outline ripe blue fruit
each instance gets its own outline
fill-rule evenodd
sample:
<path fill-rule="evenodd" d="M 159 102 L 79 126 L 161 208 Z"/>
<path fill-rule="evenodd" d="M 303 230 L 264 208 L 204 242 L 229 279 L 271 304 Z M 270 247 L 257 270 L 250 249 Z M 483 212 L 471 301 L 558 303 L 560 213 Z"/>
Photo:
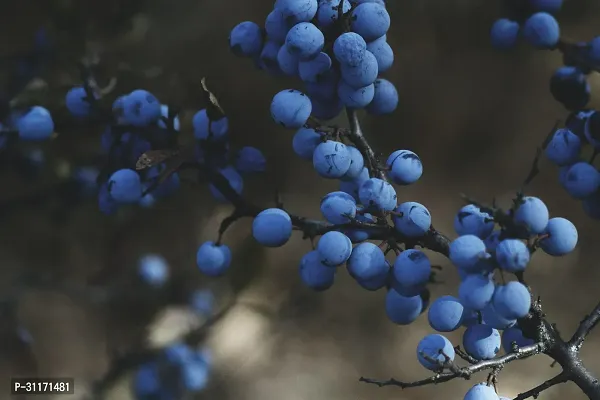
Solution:
<path fill-rule="evenodd" d="M 558 43 L 560 36 L 560 30 L 559 25 L 555 18 L 550 14 L 543 12 L 538 12 L 527 19 L 524 24 L 522 33 L 525 40 L 533 46 L 540 49 L 551 49 Z"/>
<path fill-rule="evenodd" d="M 108 187 L 110 195 L 117 203 L 136 203 L 141 198 L 142 192 L 142 185 L 140 177 L 137 172 L 130 169 L 121 169 L 112 174 L 108 182 Z"/>
<path fill-rule="evenodd" d="M 581 139 L 570 130 L 566 128 L 563 128 L 556 130 L 546 148 L 545 151 L 547 158 L 557 165 L 560 166 L 570 165 L 576 162 L 579 158 L 582 144 Z"/>
<path fill-rule="evenodd" d="M 323 48 L 325 39 L 323 33 L 313 24 L 309 22 L 301 22 L 290 29 L 286 37 L 285 45 L 289 52 L 295 55 L 302 60 L 308 60 L 317 56 Z"/>
<path fill-rule="evenodd" d="M 223 117 L 215 121 L 210 120 L 206 109 L 202 109 L 193 116 L 192 123 L 195 138 L 199 140 L 221 140 L 227 137 L 227 134 L 229 126 L 227 117 Z"/>
<path fill-rule="evenodd" d="M 270 74 L 276 76 L 282 74 L 279 65 L 277 58 L 279 50 L 282 46 L 277 42 L 273 40 L 272 41 L 270 36 L 269 38 L 263 47 L 259 57 L 259 66 Z"/>
<path fill-rule="evenodd" d="M 584 127 L 584 135 L 585 137 L 595 150 L 600 149 L 600 113 L 594 111 L 586 120 Z"/>
<path fill-rule="evenodd" d="M 294 89 L 288 89 L 280 92 L 275 95 L 271 104 L 271 116 L 275 122 L 287 128 L 293 129 L 297 129 L 303 126 L 310 116 L 312 109 L 311 100 L 303 93 Z"/>
<path fill-rule="evenodd" d="M 100 188 L 98 192 L 98 203 L 99 209 L 103 214 L 108 215 L 112 215 L 118 211 L 118 203 L 114 200 L 110 194 L 108 187 L 108 183 L 104 183 Z"/>
<path fill-rule="evenodd" d="M 440 370 L 442 366 L 444 366 L 447 361 L 453 361 L 455 356 L 455 351 L 451 342 L 444 336 L 437 334 L 431 334 L 424 337 L 417 346 L 417 359 L 422 366 L 430 370 L 435 371 Z M 433 362 L 434 360 L 438 362 Z"/>
<path fill-rule="evenodd" d="M 352 242 L 347 236 L 340 232 L 336 231 L 331 231 L 324 234 L 319 240 L 317 246 L 317 250 L 319 254 L 321 262 L 326 265 L 333 267 L 338 266 L 346 262 L 352 253 Z"/>
<path fill-rule="evenodd" d="M 341 80 L 338 87 L 338 95 L 343 104 L 347 107 L 351 109 L 360 109 L 366 107 L 372 100 L 374 96 L 374 84 L 359 88 L 355 88 L 347 84 L 345 81 Z"/>
<path fill-rule="evenodd" d="M 489 254 L 487 253 L 485 243 L 478 237 L 474 235 L 464 235 L 458 237 L 450 243 L 450 252 L 449 257 L 452 263 L 457 267 L 467 272 L 479 272 L 481 269 L 481 261 L 489 258 Z"/>
<path fill-rule="evenodd" d="M 339 83 L 339 75 L 335 69 L 331 69 L 323 74 L 317 82 L 305 82 L 305 88 L 307 93 L 311 99 L 326 100 L 334 100 L 337 96 L 337 87 Z"/>
<path fill-rule="evenodd" d="M 387 317 L 393 322 L 400 325 L 407 325 L 415 321 L 421 313 L 423 306 L 423 302 L 420 296 L 405 297 L 393 289 L 389 289 L 386 295 L 385 308 Z"/>
<path fill-rule="evenodd" d="M 498 330 L 486 325 L 476 324 L 467 328 L 463 336 L 463 345 L 467 353 L 478 360 L 486 360 L 494 358 L 501 348 L 501 337 Z"/>
<path fill-rule="evenodd" d="M 321 52 L 311 59 L 304 61 L 301 60 L 298 65 L 298 72 L 301 79 L 305 82 L 317 83 L 323 78 L 325 74 L 331 71 L 332 61 L 330 57 L 327 53 Z"/>
<path fill-rule="evenodd" d="M 143 127 L 155 122 L 161 117 L 161 104 L 153 94 L 145 90 L 138 89 L 133 91 L 124 97 L 122 104 L 123 110 L 123 118 L 126 123 L 138 127 Z"/>
<path fill-rule="evenodd" d="M 363 37 L 367 41 L 372 41 L 386 34 L 390 26 L 391 21 L 389 14 L 384 6 L 377 3 L 361 3 L 352 11 L 351 20 L 351 29 Z"/>
<path fill-rule="evenodd" d="M 372 101 L 366 109 L 368 113 L 375 115 L 383 115 L 392 113 L 398 106 L 399 99 L 397 90 L 393 83 L 383 78 L 379 78 L 374 82 L 375 90 L 374 97 Z"/>
<path fill-rule="evenodd" d="M 593 64 L 597 64 L 600 63 L 600 36 L 596 36 L 591 40 L 587 43 L 588 48 L 587 57 Z"/>
<path fill-rule="evenodd" d="M 322 140 L 322 136 L 313 129 L 309 128 L 301 127 L 296 133 L 293 138 L 292 143 L 293 149 L 296 154 L 300 157 L 307 160 L 312 160 L 315 149 L 320 144 Z"/>
<path fill-rule="evenodd" d="M 396 229 L 402 234 L 408 237 L 414 238 L 423 236 L 429 231 L 431 224 L 431 215 L 425 206 L 415 202 L 406 202 L 399 205 L 395 210 L 396 212 L 402 214 L 400 216 L 393 215 L 393 221 Z"/>
<path fill-rule="evenodd" d="M 517 326 L 506 329 L 502 334 L 502 345 L 506 353 L 511 353 L 513 348 L 512 344 L 513 342 L 519 347 L 523 347 L 534 344 L 534 340 L 524 337 L 522 330 Z"/>
<path fill-rule="evenodd" d="M 320 209 L 325 219 L 332 224 L 342 224 L 350 222 L 349 218 L 355 218 L 357 210 L 356 202 L 352 196 L 342 191 L 336 191 L 328 194 L 321 200 Z"/>
<path fill-rule="evenodd" d="M 191 392 L 198 392 L 204 389 L 208 385 L 209 377 L 209 370 L 206 364 L 194 360 L 194 361 L 186 363 L 181 366 L 181 385 L 187 390 Z"/>
<path fill-rule="evenodd" d="M 318 0 L 276 0 L 274 7 L 282 13 L 287 23 L 291 26 L 295 25 L 301 22 L 310 22 L 315 16 L 318 9 Z"/>
<path fill-rule="evenodd" d="M 369 228 L 350 228 L 343 231 L 350 238 L 353 243 L 359 243 L 369 239 L 370 235 Z M 375 223 L 374 219 L 372 215 L 368 213 L 363 214 L 355 216 L 358 221 L 362 222 Z"/>
<path fill-rule="evenodd" d="M 454 331 L 460 327 L 463 321 L 465 309 L 460 300 L 452 296 L 441 296 L 434 301 L 429 308 L 428 315 L 428 320 L 431 327 L 438 332 L 449 332 Z"/>
<path fill-rule="evenodd" d="M 292 231 L 292 222 L 290 216 L 283 210 L 276 208 L 271 208 L 262 211 L 254 218 L 252 226 L 252 232 L 255 239 L 262 245 L 268 247 L 279 247 L 285 244 L 290 239 Z"/>
<path fill-rule="evenodd" d="M 157 395 L 160 391 L 161 385 L 158 365 L 154 362 L 150 362 L 141 365 L 135 372 L 133 380 L 133 390 L 136 396 L 142 397 L 145 396 Z"/>
<path fill-rule="evenodd" d="M 277 62 L 280 70 L 286 75 L 290 76 L 294 76 L 298 75 L 299 71 L 299 67 L 300 59 L 297 55 L 290 52 L 289 48 L 285 45 L 280 47 L 280 48 L 277 54 Z"/>
<path fill-rule="evenodd" d="M 523 241 L 516 239 L 505 239 L 500 242 L 496 248 L 496 260 L 501 268 L 509 272 L 515 272 L 524 271 L 530 260 L 530 252 L 526 245 Z"/>
<path fill-rule="evenodd" d="M 503 18 L 495 21 L 492 26 L 490 34 L 491 38 L 491 43 L 494 48 L 502 50 L 513 48 L 516 44 L 520 28 L 518 23 L 505 18 Z"/>
<path fill-rule="evenodd" d="M 211 315 L 214 310 L 215 305 L 216 301 L 215 296 L 212 290 L 206 289 L 200 289 L 194 291 L 191 296 L 189 303 L 191 309 L 195 312 L 201 315 L 206 316 Z"/>
<path fill-rule="evenodd" d="M 241 194 L 244 186 L 244 182 L 242 177 L 235 168 L 229 166 L 219 170 L 222 176 L 228 181 L 229 185 L 237 194 Z M 209 186 L 209 190 L 214 198 L 219 201 L 225 203 L 229 201 L 227 197 L 218 189 L 218 187 L 211 183 Z"/>
<path fill-rule="evenodd" d="M 319 7 L 316 15 L 318 26 L 322 28 L 327 28 L 333 25 L 338 19 L 339 13 L 338 9 L 339 5 L 342 0 L 321 0 L 319 3 Z M 343 0 L 343 13 L 346 13 L 350 10 L 351 6 L 350 2 L 347 0 Z"/>
<path fill-rule="evenodd" d="M 393 50 L 387 41 L 385 35 L 372 41 L 367 44 L 367 50 L 371 52 L 375 57 L 377 61 L 379 73 L 382 73 L 390 69 L 393 64 L 394 60 L 394 54 Z"/>
<path fill-rule="evenodd" d="M 499 396 L 496 393 L 494 387 L 488 385 L 484 382 L 473 386 L 466 394 L 463 400 L 499 400 Z"/>
<path fill-rule="evenodd" d="M 351 159 L 347 146 L 340 142 L 329 140 L 320 143 L 316 148 L 313 154 L 313 166 L 319 175 L 326 178 L 340 178 L 350 169 Z"/>
<path fill-rule="evenodd" d="M 276 8 L 269 13 L 266 18 L 265 23 L 265 28 L 268 38 L 272 41 L 281 45 L 285 42 L 285 39 L 289 30 L 293 26 L 293 22 L 288 22 L 285 17 L 281 10 Z"/>
<path fill-rule="evenodd" d="M 355 246 L 347 262 L 347 267 L 348 271 L 353 278 L 357 280 L 370 280 L 380 275 L 384 271 L 388 271 L 389 267 L 387 266 L 384 253 L 378 246 L 370 242 L 364 242 Z"/>
<path fill-rule="evenodd" d="M 593 165 L 586 162 L 579 162 L 570 166 L 566 174 L 566 178 L 564 184 L 566 191 L 572 196 L 579 199 L 587 197 L 597 191 L 600 187 L 600 174 Z"/>
<path fill-rule="evenodd" d="M 408 185 L 417 181 L 421 176 L 423 172 L 423 166 L 419 157 L 413 152 L 409 150 L 396 150 L 387 159 L 386 165 L 389 169 L 388 175 L 392 180 L 395 183 L 399 185 Z"/>
<path fill-rule="evenodd" d="M 496 251 L 498 244 L 501 242 L 500 237 L 502 232 L 499 230 L 497 230 L 492 232 L 489 236 L 484 239 L 484 241 L 486 248 L 487 252 L 491 253 Z"/>
<path fill-rule="evenodd" d="M 513 281 L 503 285 L 496 286 L 492 302 L 494 308 L 499 315 L 507 319 L 516 319 L 525 317 L 528 313 L 531 305 L 531 295 L 526 287 L 522 283 Z"/>
<path fill-rule="evenodd" d="M 333 49 L 334 55 L 341 65 L 351 67 L 355 67 L 361 64 L 365 56 L 367 46 L 366 42 L 359 34 L 352 32 L 347 32 L 340 35 L 334 42 Z"/>
<path fill-rule="evenodd" d="M 543 201 L 537 197 L 527 196 L 522 199 L 522 203 L 518 205 L 515 211 L 514 216 L 515 221 L 519 224 L 526 227 L 531 234 L 539 234 L 543 232 L 547 225 L 549 220 L 549 212 L 547 207 Z"/>
<path fill-rule="evenodd" d="M 155 286 L 162 286 L 167 281 L 169 274 L 169 267 L 167 261 L 161 256 L 152 254 L 148 254 L 140 258 L 138 265 L 139 274 L 144 281 L 149 284 Z"/>
<path fill-rule="evenodd" d="M 341 64 L 340 69 L 342 79 L 350 86 L 357 89 L 373 84 L 377 80 L 378 72 L 378 65 L 377 60 L 371 51 L 366 50 L 361 61 L 357 65 L 353 66 Z"/>
<path fill-rule="evenodd" d="M 368 179 L 368 171 L 364 166 L 364 158 L 362 154 L 356 147 L 352 146 L 347 146 L 347 150 L 349 151 L 351 162 L 349 169 L 346 172 L 341 179 L 346 180 L 356 180 L 366 173 L 364 180 Z"/>
<path fill-rule="evenodd" d="M 397 197 L 395 189 L 387 182 L 378 178 L 370 178 L 364 182 L 359 188 L 359 192 L 358 192 L 360 201 L 368 210 L 376 210 L 391 211 L 397 206 Z"/>
<path fill-rule="evenodd" d="M 559 217 L 550 219 L 548 225 L 543 233 L 549 236 L 540 241 L 540 246 L 545 253 L 554 256 L 560 256 L 565 255 L 573 251 L 576 246 L 578 239 L 578 233 L 576 227 L 568 220 L 564 218 Z"/>
<path fill-rule="evenodd" d="M 495 329 L 499 330 L 503 330 L 512 327 L 517 323 L 516 319 L 512 319 L 506 318 L 498 313 L 494 307 L 493 302 L 487 305 L 481 312 L 483 324 L 487 325 Z"/>
<path fill-rule="evenodd" d="M 16 120 L 16 127 L 19 132 L 19 138 L 22 140 L 32 141 L 45 140 L 49 138 L 54 132 L 54 124 L 50 112 L 45 108 L 38 106 L 34 106 Z"/>
<path fill-rule="evenodd" d="M 229 45 L 233 53 L 238 56 L 251 57 L 259 55 L 263 46 L 263 36 L 262 31 L 259 25 L 250 21 L 244 21 L 235 26 L 232 30 L 229 37 Z"/>
<path fill-rule="evenodd" d="M 455 217 L 454 222 L 454 229 L 458 235 L 474 235 L 482 239 L 484 239 L 490 235 L 494 228 L 494 222 L 491 216 L 487 213 L 480 210 L 480 208 L 472 204 L 468 204 L 460 209 L 460 210 Z"/>
<path fill-rule="evenodd" d="M 216 277 L 225 274 L 229 268 L 231 263 L 231 251 L 228 246 L 222 244 L 218 245 L 211 241 L 207 241 L 202 244 L 197 251 L 196 260 L 199 270 L 207 276 Z"/>
<path fill-rule="evenodd" d="M 431 264 L 426 254 L 420 250 L 408 249 L 400 253 L 396 258 L 393 269 L 394 277 L 401 287 L 402 286 L 409 288 L 421 286 L 428 282 L 431 274 Z"/>
<path fill-rule="evenodd" d="M 321 291 L 329 289 L 333 285 L 337 269 L 327 266 L 321 262 L 319 254 L 315 249 L 302 257 L 299 266 L 299 272 L 302 282 L 312 289 L 317 291 Z"/>
<path fill-rule="evenodd" d="M 363 280 L 359 279 L 356 279 L 356 282 L 363 288 L 370 291 L 375 291 L 387 286 L 389 280 L 389 276 L 391 268 L 389 264 L 386 259 L 386 265 L 387 269 L 382 269 L 378 275 L 370 279 Z"/>
<path fill-rule="evenodd" d="M 89 102 L 84 99 L 87 97 L 85 89 L 81 86 L 75 86 L 68 91 L 65 98 L 65 104 L 67 109 L 73 116 L 82 118 L 90 115 L 91 106 Z"/>
<path fill-rule="evenodd" d="M 469 309 L 479 311 L 484 309 L 487 304 L 491 302 L 495 288 L 493 281 L 488 276 L 480 275 L 468 275 L 461 283 L 459 287 L 459 297 L 463 305 Z"/>
<path fill-rule="evenodd" d="M 257 173 L 264 172 L 266 168 L 266 159 L 263 154 L 260 150 L 254 147 L 246 146 L 241 148 L 236 155 L 235 166 L 236 170 L 242 173 Z"/>

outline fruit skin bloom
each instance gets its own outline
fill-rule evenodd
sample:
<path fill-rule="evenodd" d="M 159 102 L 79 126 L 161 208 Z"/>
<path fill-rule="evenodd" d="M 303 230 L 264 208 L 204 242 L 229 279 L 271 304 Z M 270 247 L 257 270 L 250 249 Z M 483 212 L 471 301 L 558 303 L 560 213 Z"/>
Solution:
<path fill-rule="evenodd" d="M 138 202 L 142 196 L 142 189 L 143 187 L 139 175 L 134 171 L 130 169 L 122 169 L 115 172 L 110 178 L 108 182 L 109 192 L 112 198 L 119 203 L 124 203 L 126 204 Z"/>

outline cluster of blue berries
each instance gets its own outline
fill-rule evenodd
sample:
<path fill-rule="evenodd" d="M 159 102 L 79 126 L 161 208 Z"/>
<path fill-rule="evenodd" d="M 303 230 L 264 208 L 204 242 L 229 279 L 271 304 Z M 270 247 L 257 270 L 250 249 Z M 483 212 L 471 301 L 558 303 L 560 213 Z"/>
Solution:
<path fill-rule="evenodd" d="M 228 138 L 229 125 L 227 117 L 212 104 L 196 113 L 192 118 L 193 133 L 197 143 L 189 156 L 185 150 L 177 148 L 177 139 L 180 129 L 180 122 L 177 114 L 170 113 L 167 105 L 161 104 L 153 94 L 145 90 L 138 89 L 115 100 L 112 106 L 111 117 L 113 121 L 106 128 L 101 138 L 101 146 L 109 158 L 112 171 L 101 184 L 98 195 L 100 208 L 106 214 L 114 214 L 121 205 L 133 204 L 146 207 L 151 206 L 158 200 L 174 193 L 180 186 L 180 177 L 176 169 L 169 170 L 166 159 L 180 154 L 181 163 L 186 162 L 209 166 L 216 169 L 227 178 L 231 186 L 238 194 L 243 191 L 243 175 L 263 172 L 266 167 L 266 161 L 260 150 L 253 147 L 244 147 L 231 156 L 229 151 Z M 79 86 L 70 90 L 66 98 L 67 109 L 76 117 L 83 118 L 92 116 L 94 111 L 85 87 Z M 150 164 L 140 166 L 138 162 L 144 154 L 154 154 L 157 160 L 150 160 Z M 211 194 L 219 201 L 225 201 L 225 197 L 214 186 L 210 185 Z"/>
<path fill-rule="evenodd" d="M 212 359 L 210 353 L 205 349 L 198 350 L 183 343 L 174 343 L 162 350 L 160 354 L 152 361 L 142 365 L 137 370 L 133 379 L 133 390 L 137 399 L 169 399 L 173 400 L 192 395 L 205 389 L 209 381 Z"/>
<path fill-rule="evenodd" d="M 274 123 L 294 131 L 292 150 L 300 158 L 311 162 L 318 176 L 339 181 L 339 189 L 323 196 L 319 207 L 326 224 L 310 239 L 320 236 L 314 247 L 301 258 L 298 269 L 303 284 L 317 292 L 331 288 L 342 265 L 359 286 L 369 291 L 386 290 L 384 308 L 391 322 L 407 326 L 426 312 L 430 327 L 439 333 L 425 336 L 417 345 L 417 359 L 424 368 L 441 373 L 458 354 L 449 340 L 441 334 L 464 328 L 463 345 L 467 356 L 476 361 L 491 360 L 503 349 L 506 354 L 534 343 L 518 323 L 530 313 L 533 298 L 522 276 L 537 248 L 552 256 L 562 256 L 574 251 L 579 237 L 574 224 L 562 217 L 551 218 L 545 203 L 537 197 L 518 195 L 509 211 L 470 202 L 458 211 L 453 224 L 458 237 L 450 242 L 446 253 L 462 279 L 456 296 L 445 295 L 429 302 L 433 267 L 425 251 L 414 248 L 434 231 L 429 210 L 419 202 L 398 202 L 397 188 L 418 182 L 424 171 L 420 158 L 412 151 L 400 148 L 380 164 L 359 131 L 321 125 L 320 121 L 334 119 L 343 110 L 363 109 L 374 115 L 390 114 L 398 107 L 398 92 L 393 84 L 379 76 L 393 65 L 394 54 L 386 38 L 391 20 L 383 0 L 277 0 L 263 27 L 246 20 L 232 29 L 228 42 L 235 55 L 251 58 L 259 68 L 275 76 L 298 77 L 305 90 L 286 89 L 274 95 L 270 109 Z M 97 194 L 101 212 L 113 215 L 122 205 L 152 206 L 156 201 L 175 192 L 180 185 L 179 168 L 188 163 L 209 174 L 209 190 L 216 200 L 240 206 L 245 176 L 266 171 L 266 159 L 258 149 L 246 146 L 231 156 L 229 148 L 229 120 L 211 93 L 207 105 L 192 117 L 195 142 L 189 152 L 176 144 L 181 127 L 177 112 L 146 90 L 138 89 L 116 99 L 108 111 L 102 110 L 101 97 L 85 79 L 83 85 L 72 88 L 65 96 L 66 107 L 76 120 L 101 119 L 107 125 L 100 142 L 108 161 L 104 169 L 78 168 L 72 174 L 84 192 Z M 564 65 L 551 78 L 550 88 L 554 98 L 572 112 L 564 127 L 553 131 L 544 147 L 547 158 L 560 167 L 560 181 L 569 194 L 582 202 L 587 215 L 600 220 L 600 174 L 592 163 L 600 145 L 600 113 L 585 108 L 591 95 L 586 76 L 600 64 L 600 39 L 570 45 L 561 41 L 559 25 L 553 15 L 562 7 L 562 0 L 508 1 L 509 17 L 497 20 L 490 31 L 493 47 L 504 49 L 515 47 L 520 37 L 537 49 L 560 49 L 565 54 Z M 178 398 L 185 392 L 196 392 L 207 387 L 211 356 L 184 343 L 176 343 L 163 350 L 157 358 L 137 369 L 133 387 L 137 398 Z M 262 210 L 244 209 L 242 214 L 253 217 L 252 236 L 264 247 L 284 246 L 303 221 L 279 206 Z M 12 112 L 0 131 L 1 146 L 13 136 L 30 141 L 51 139 L 55 128 L 49 110 L 37 106 Z M 220 240 L 203 242 L 196 252 L 199 271 L 212 278 L 226 274 L 232 263 L 232 253 Z M 159 255 L 146 255 L 139 260 L 139 276 L 151 287 L 162 288 L 169 279 L 169 264 Z M 213 312 L 214 298 L 210 291 L 194 291 L 189 303 L 193 310 L 206 317 Z M 504 400 L 488 382 L 474 385 L 465 396 L 465 400 Z M 582 161 L 582 149 L 588 143 L 594 149 L 590 161 Z"/>
<path fill-rule="evenodd" d="M 579 236 L 574 225 L 565 218 L 550 218 L 547 206 L 538 197 L 518 197 L 514 207 L 507 212 L 483 208 L 473 204 L 469 204 L 460 209 L 454 220 L 454 228 L 459 236 L 451 242 L 449 258 L 458 271 L 461 281 L 457 296 L 442 296 L 433 301 L 428 312 L 429 325 L 438 332 L 452 332 L 462 327 L 466 328 L 463 334 L 463 346 L 468 355 L 477 361 L 494 359 L 502 347 L 507 354 L 513 352 L 515 348 L 531 345 L 535 342 L 524 335 L 517 321 L 527 316 L 532 304 L 532 296 L 527 286 L 519 281 L 505 281 L 506 274 L 522 275 L 530 261 L 531 255 L 538 247 L 551 256 L 563 256 L 574 250 Z M 430 334 L 422 340 L 417 349 L 419 362 L 426 368 L 436 371 L 455 358 L 455 350 L 449 340 L 440 334 Z M 465 400 L 498 400 L 495 390 L 476 387 L 465 396 Z M 485 393 L 490 390 L 493 395 Z"/>
<path fill-rule="evenodd" d="M 570 111 L 579 112 L 589 103 L 591 95 L 587 75 L 600 67 L 600 37 L 596 37 L 588 42 L 566 43 L 560 38 L 560 26 L 554 16 L 562 7 L 563 0 L 528 0 L 524 1 L 507 1 L 508 9 L 511 18 L 499 18 L 491 27 L 491 42 L 494 47 L 500 49 L 512 49 L 521 38 L 534 47 L 543 50 L 561 50 L 563 54 L 563 66 L 557 69 L 550 79 L 550 91 L 554 98 Z"/>
<path fill-rule="evenodd" d="M 198 348 L 194 345 L 179 341 L 170 344 L 149 361 L 136 368 L 132 385 L 132 389 L 136 399 L 180 399 L 184 394 L 188 395 L 203 391 L 208 386 L 212 360 L 209 350 L 205 348 Z M 155 289 L 165 288 L 170 276 L 170 270 L 168 262 L 161 256 L 156 254 L 146 254 L 139 259 L 138 268 L 139 275 L 144 283 Z M 212 291 L 208 289 L 197 289 L 192 292 L 188 301 L 188 305 L 191 312 L 204 319 L 210 318 L 214 314 L 216 300 Z"/>
<path fill-rule="evenodd" d="M 377 76 L 392 67 L 394 54 L 385 36 L 390 26 L 390 17 L 383 1 L 359 0 L 277 0 L 273 9 L 267 17 L 263 28 L 254 22 L 246 21 L 239 24 L 231 31 L 229 43 L 235 54 L 253 59 L 258 67 L 273 75 L 283 75 L 297 77 L 303 82 L 306 95 L 297 91 L 292 91 L 275 99 L 274 104 L 287 110 L 287 115 L 276 121 L 289 129 L 303 125 L 302 118 L 311 114 L 316 118 L 326 121 L 335 117 L 345 108 L 366 109 L 369 113 L 377 115 L 390 113 L 396 109 L 398 102 L 398 94 L 394 85 L 389 81 Z"/>

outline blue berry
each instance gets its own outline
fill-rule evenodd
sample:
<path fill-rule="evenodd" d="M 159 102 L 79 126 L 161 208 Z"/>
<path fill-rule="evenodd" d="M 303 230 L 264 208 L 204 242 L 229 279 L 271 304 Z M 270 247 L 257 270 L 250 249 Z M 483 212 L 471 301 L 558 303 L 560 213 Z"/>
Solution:
<path fill-rule="evenodd" d="M 110 195 L 117 203 L 135 203 L 139 201 L 142 195 L 142 184 L 138 173 L 130 169 L 121 169 L 112 174 L 108 182 L 108 187 Z"/>
<path fill-rule="evenodd" d="M 249 21 L 244 21 L 235 26 L 232 30 L 229 37 L 229 45 L 234 54 L 238 56 L 251 57 L 259 55 L 263 46 L 263 36 L 261 28 L 256 23 Z"/>
<path fill-rule="evenodd" d="M 231 263 L 231 252 L 228 246 L 222 244 L 220 245 L 208 240 L 200 246 L 197 252 L 196 259 L 197 265 L 201 272 L 212 277 L 221 276 L 227 272 Z"/>
<path fill-rule="evenodd" d="M 262 211 L 254 219 L 252 227 L 252 232 L 255 239 L 262 245 L 266 247 L 279 247 L 285 244 L 290 239 L 292 231 L 292 222 L 290 216 L 283 210 L 276 208 L 271 208 Z"/>
<path fill-rule="evenodd" d="M 311 101 L 306 95 L 297 90 L 291 89 L 284 90 L 275 95 L 271 104 L 271 115 L 274 121 L 284 127 L 292 129 L 297 129 L 303 126 L 310 116 L 312 109 Z"/>

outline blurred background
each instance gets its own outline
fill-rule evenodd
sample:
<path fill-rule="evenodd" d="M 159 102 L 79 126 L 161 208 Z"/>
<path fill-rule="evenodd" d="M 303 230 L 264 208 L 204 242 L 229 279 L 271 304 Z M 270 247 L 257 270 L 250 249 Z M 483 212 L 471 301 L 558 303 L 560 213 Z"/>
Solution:
<path fill-rule="evenodd" d="M 215 239 L 220 221 L 232 208 L 214 203 L 206 186 L 183 181 L 180 191 L 151 208 L 131 210 L 109 218 L 98 211 L 97 201 L 67 204 L 59 189 L 68 169 L 94 161 L 98 153 L 102 128 L 66 123 L 52 142 L 18 148 L 33 165 L 2 164 L 0 199 L 0 293 L 2 304 L 0 372 L 3 376 L 74 376 L 77 398 L 86 398 L 94 382 L 104 377 L 115 358 L 141 348 L 166 343 L 203 320 L 187 308 L 188 297 L 198 288 L 210 288 L 219 308 L 228 308 L 209 328 L 203 343 L 211 352 L 213 361 L 209 386 L 196 398 L 254 400 L 429 399 L 436 396 L 459 399 L 475 381 L 456 381 L 435 387 L 409 389 L 379 388 L 357 382 L 360 376 L 414 380 L 428 375 L 416 361 L 415 346 L 430 330 L 425 316 L 403 328 L 388 321 L 383 308 L 384 292 L 366 292 L 342 272 L 331 290 L 316 294 L 301 285 L 296 265 L 311 245 L 298 236 L 280 249 L 263 249 L 251 238 L 248 220 L 239 221 L 224 237 L 235 255 L 229 275 L 214 281 L 199 275 L 195 263 L 196 249 L 203 241 Z M 493 21 L 501 15 L 500 1 L 422 0 L 414 2 L 387 2 L 393 25 L 387 37 L 396 54 L 395 66 L 384 76 L 396 84 L 401 97 L 398 110 L 391 116 L 362 118 L 364 130 L 374 148 L 385 155 L 404 147 L 420 155 L 426 171 L 418 184 L 399 190 L 399 201 L 417 201 L 429 207 L 436 228 L 453 238 L 452 222 L 463 192 L 488 203 L 495 197 L 506 204 L 526 176 L 536 150 L 555 123 L 568 115 L 550 96 L 547 80 L 561 61 L 560 53 L 536 52 L 525 46 L 506 54 L 491 50 L 488 32 Z M 125 93 L 140 86 L 153 92 L 164 103 L 173 102 L 184 106 L 181 116 L 184 129 L 195 111 L 202 76 L 229 115 L 232 147 L 255 146 L 265 151 L 272 179 L 247 181 L 245 192 L 258 203 L 271 207 L 276 185 L 281 191 L 286 208 L 310 217 L 319 217 L 319 199 L 338 184 L 318 178 L 312 166 L 292 155 L 291 133 L 280 128 L 270 118 L 269 105 L 275 92 L 299 84 L 285 78 L 273 79 L 230 53 L 227 43 L 228 31 L 241 20 L 252 20 L 262 25 L 273 1 L 162 0 L 21 0 L 4 3 L 0 15 L 0 54 L 4 85 L 14 84 L 14 60 L 32 52 L 40 28 L 47 29 L 55 40 L 52 55 L 43 61 L 31 94 L 44 105 L 60 110 L 68 86 L 78 83 L 76 61 L 85 54 L 97 54 L 107 76 L 118 77 L 115 93 Z M 598 226 L 584 215 L 579 203 L 570 199 L 558 183 L 558 170 L 542 161 L 542 171 L 528 192 L 544 199 L 553 215 L 574 220 L 581 234 L 577 251 L 561 259 L 536 253 L 528 280 L 543 300 L 550 320 L 567 336 L 598 300 Z M 564 39 L 588 40 L 599 33 L 600 4 L 592 0 L 567 0 L 559 18 Z M 511 365 L 500 374 L 500 394 L 511 398 L 556 374 L 545 355 Z M 139 257 L 151 253 L 163 256 L 171 267 L 168 286 L 159 290 L 142 285 L 138 276 Z M 456 294 L 458 277 L 447 260 L 431 253 L 431 261 L 444 267 L 431 295 Z M 593 334 L 582 352 L 588 368 L 600 375 L 600 340 Z M 106 399 L 131 399 L 127 372 L 106 388 Z M 567 383 L 543 393 L 542 398 L 584 398 L 575 386 Z M 598 76 L 591 76 L 592 95 L 600 91 Z M 1 379 L 2 393 L 8 393 L 8 379 Z M 459 345 L 461 336 L 450 336 Z M 600 105 L 593 96 L 591 107 Z"/>

